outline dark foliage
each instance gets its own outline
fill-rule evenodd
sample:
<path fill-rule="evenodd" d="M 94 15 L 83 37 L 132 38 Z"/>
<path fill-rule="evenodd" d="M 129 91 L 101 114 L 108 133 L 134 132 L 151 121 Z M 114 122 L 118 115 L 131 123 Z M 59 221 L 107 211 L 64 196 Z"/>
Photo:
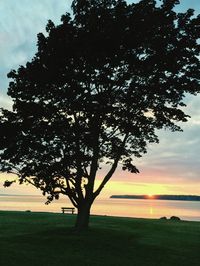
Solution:
<path fill-rule="evenodd" d="M 168 127 L 172 131 L 181 130 L 176 122 L 187 121 L 187 116 L 182 110 L 184 94 L 189 93 L 196 95 L 200 90 L 199 80 L 200 74 L 199 52 L 200 48 L 198 41 L 200 34 L 200 17 L 193 17 L 193 10 L 189 10 L 185 13 L 176 13 L 173 9 L 178 0 L 164 0 L 160 6 L 156 6 L 156 1 L 150 0 L 143 0 L 136 4 L 128 4 L 122 0 L 74 0 L 72 6 L 74 15 L 72 19 L 69 13 L 62 16 L 60 25 L 56 26 L 51 20 L 46 27 L 47 34 L 38 33 L 38 50 L 31 62 L 27 62 L 26 66 L 20 66 L 18 70 L 12 70 L 8 75 L 11 80 L 7 94 L 13 98 L 13 111 L 1 110 L 0 119 L 0 171 L 16 173 L 20 183 L 28 182 L 41 189 L 50 201 L 62 194 L 67 195 L 78 210 L 78 221 L 84 212 L 89 214 L 90 206 L 96 197 L 113 174 L 118 164 L 122 164 L 122 169 L 137 173 L 137 169 L 132 163 L 133 156 L 139 157 L 145 152 L 148 142 L 159 142 L 154 130 Z M 106 163 L 111 167 L 97 190 L 94 190 L 94 184 L 98 169 Z"/>

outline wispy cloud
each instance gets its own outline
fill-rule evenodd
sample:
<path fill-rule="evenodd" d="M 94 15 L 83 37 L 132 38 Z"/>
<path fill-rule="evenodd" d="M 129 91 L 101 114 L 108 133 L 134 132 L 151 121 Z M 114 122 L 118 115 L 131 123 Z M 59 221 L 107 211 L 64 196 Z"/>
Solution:
<path fill-rule="evenodd" d="M 4 94 L 0 92 L 0 108 L 11 109 L 12 102 L 11 98 L 8 97 L 4 95 Z"/>
<path fill-rule="evenodd" d="M 52 19 L 56 24 L 59 23 L 61 15 L 67 12 L 69 12 L 71 4 L 71 0 L 65 1 L 67 0 L 36 0 L 32 1 L 28 0 L 22 0 L 18 1 L 10 0 L 0 2 L 0 73 L 0 88 L 1 94 L 5 95 L 7 86 L 8 85 L 7 74 L 11 69 L 16 68 L 20 65 L 25 63 L 32 58 L 36 50 L 37 33 L 44 32 L 48 19 Z M 1 96 L 1 102 L 6 98 Z"/>

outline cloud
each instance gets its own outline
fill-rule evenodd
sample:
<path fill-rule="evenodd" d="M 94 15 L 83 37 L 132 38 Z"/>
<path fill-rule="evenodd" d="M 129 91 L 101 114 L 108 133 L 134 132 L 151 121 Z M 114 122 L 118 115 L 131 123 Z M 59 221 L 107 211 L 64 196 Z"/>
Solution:
<path fill-rule="evenodd" d="M 14 1 L 12 0 L 0 1 L 0 57 L 1 61 L 0 70 L 0 81 L 1 103 L 5 100 L 6 102 L 9 101 L 6 97 L 6 91 L 8 84 L 7 73 L 12 69 L 16 69 L 19 65 L 24 64 L 33 57 L 36 51 L 36 47 L 37 35 L 40 32 L 45 32 L 45 29 L 48 19 L 52 19 L 57 25 L 59 23 L 61 15 L 65 13 L 70 11 L 71 1 L 61 0 L 33 0 L 35 1 L 26 0 Z M 6 105 L 7 103 L 2 104 Z"/>
<path fill-rule="evenodd" d="M 164 185 L 162 186 L 175 186 L 176 190 L 183 191 L 183 186 L 185 190 L 191 191 L 191 187 L 198 189 L 200 182 L 200 170 L 199 172 L 200 160 L 199 152 L 200 146 L 200 104 L 200 95 L 195 97 L 191 96 L 187 98 L 187 106 L 184 111 L 192 117 L 185 123 L 181 123 L 181 126 L 184 132 L 171 132 L 167 130 L 162 130 L 157 132 L 159 137 L 159 144 L 149 144 L 147 153 L 142 158 L 134 159 L 134 163 L 140 171 L 140 174 L 132 174 L 122 171 L 119 167 L 117 172 L 114 177 L 114 180 L 124 180 L 124 182 L 130 181 L 134 184 L 138 182 L 143 184 L 152 183 L 154 184 L 159 183 Z"/>
<path fill-rule="evenodd" d="M 11 98 L 10 98 L 6 96 L 0 92 L 0 108 L 1 108 L 9 109 L 10 111 L 12 104 L 12 102 Z"/>
<path fill-rule="evenodd" d="M 159 135 L 160 143 L 157 145 L 151 145 L 146 156 L 136 161 L 136 164 L 143 173 L 147 176 L 151 173 L 159 178 L 163 179 L 163 181 L 171 179 L 173 181 L 177 182 L 179 179 L 184 182 L 189 179 L 191 182 L 195 182 L 200 179 L 199 171 L 200 159 L 199 154 L 200 140 L 199 135 L 200 129 L 200 125 L 193 124 L 188 122 L 188 125 L 184 127 L 184 132 L 178 132 L 174 133 L 170 132 L 160 132 Z"/>

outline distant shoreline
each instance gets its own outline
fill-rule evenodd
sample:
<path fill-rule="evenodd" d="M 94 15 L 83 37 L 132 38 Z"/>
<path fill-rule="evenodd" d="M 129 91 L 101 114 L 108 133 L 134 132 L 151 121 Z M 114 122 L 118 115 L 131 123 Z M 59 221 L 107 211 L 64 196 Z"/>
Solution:
<path fill-rule="evenodd" d="M 41 195 L 35 195 L 21 194 L 0 194 L 0 197 L 41 197 Z"/>
<path fill-rule="evenodd" d="M 147 195 L 113 195 L 109 197 L 111 198 L 122 199 L 138 199 L 155 200 L 167 200 L 184 201 L 200 201 L 200 196 L 194 195 L 151 195 L 153 196 Z"/>

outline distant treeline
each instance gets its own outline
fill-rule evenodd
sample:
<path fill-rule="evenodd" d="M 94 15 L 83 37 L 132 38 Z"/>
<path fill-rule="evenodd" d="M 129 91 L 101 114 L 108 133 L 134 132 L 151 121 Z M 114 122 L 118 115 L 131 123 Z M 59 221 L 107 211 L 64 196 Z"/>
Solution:
<path fill-rule="evenodd" d="M 189 201 L 200 201 L 200 196 L 194 195 L 151 195 L 153 196 L 145 195 L 113 195 L 109 197 L 111 198 L 115 198 L 132 199 L 146 199 L 163 200 L 172 200 Z"/>

